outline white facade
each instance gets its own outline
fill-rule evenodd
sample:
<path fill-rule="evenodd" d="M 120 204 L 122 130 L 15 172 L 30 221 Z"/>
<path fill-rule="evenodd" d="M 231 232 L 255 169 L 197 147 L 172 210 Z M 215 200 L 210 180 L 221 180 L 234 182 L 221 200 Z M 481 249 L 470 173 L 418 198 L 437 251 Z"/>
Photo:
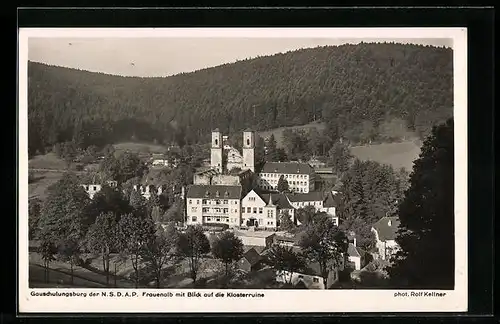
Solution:
<path fill-rule="evenodd" d="M 255 191 L 251 190 L 242 200 L 241 209 L 242 221 L 241 225 L 246 226 L 249 221 L 251 226 L 257 225 L 260 228 L 276 228 L 279 218 L 277 207 L 273 204 L 267 204 Z"/>
<path fill-rule="evenodd" d="M 257 183 L 260 188 L 264 190 L 277 190 L 280 177 L 283 176 L 285 180 L 287 180 L 290 191 L 300 193 L 308 193 L 315 190 L 315 177 L 311 167 L 311 173 L 297 172 L 293 168 L 293 163 L 286 163 L 291 167 L 287 167 L 279 168 L 280 163 L 272 163 L 278 166 L 273 172 L 266 172 L 265 169 L 258 174 L 258 179 Z M 291 169 L 295 171 L 292 172 L 285 172 L 286 169 Z"/>
<path fill-rule="evenodd" d="M 361 268 L 361 257 L 359 256 L 349 256 L 348 258 L 349 262 L 350 262 L 354 263 L 355 269 L 356 270 L 360 270 Z"/>
<path fill-rule="evenodd" d="M 102 187 L 100 184 L 93 184 L 87 185 L 83 184 L 82 187 L 84 188 L 88 195 L 90 199 L 94 199 L 93 198 L 97 192 L 101 191 Z"/>
<path fill-rule="evenodd" d="M 238 226 L 240 223 L 240 203 L 239 199 L 213 199 L 191 198 L 187 197 L 187 225 L 193 225 L 198 224 L 202 225 L 207 224 L 226 224 L 232 227 Z"/>

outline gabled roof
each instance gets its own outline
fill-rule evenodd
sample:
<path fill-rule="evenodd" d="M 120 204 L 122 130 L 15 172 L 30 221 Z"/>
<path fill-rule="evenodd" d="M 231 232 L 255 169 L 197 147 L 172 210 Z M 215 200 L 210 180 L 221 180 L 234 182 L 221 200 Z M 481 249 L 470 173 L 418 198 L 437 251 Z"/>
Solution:
<path fill-rule="evenodd" d="M 243 247 L 244 253 L 248 252 L 250 249 L 254 249 L 260 256 L 265 251 L 267 247 L 263 246 L 249 245 L 244 245 Z"/>
<path fill-rule="evenodd" d="M 244 258 L 249 262 L 251 266 L 253 266 L 258 263 L 261 259 L 261 257 L 257 251 L 253 248 L 251 248 L 243 254 L 243 258 Z"/>
<path fill-rule="evenodd" d="M 381 241 L 394 240 L 396 236 L 400 223 L 399 217 L 383 217 L 372 226 L 377 232 L 379 240 Z"/>
<path fill-rule="evenodd" d="M 269 173 L 292 174 L 308 174 L 315 173 L 313 169 L 310 165 L 306 163 L 290 162 L 266 162 L 262 168 L 261 173 Z"/>
<path fill-rule="evenodd" d="M 333 193 L 332 192 L 328 192 L 326 195 L 326 198 L 324 199 L 323 206 L 326 208 L 334 207 L 338 207 L 340 203 L 340 196 L 339 194 L 333 195 Z"/>
<path fill-rule="evenodd" d="M 219 199 L 241 199 L 242 187 L 240 186 L 214 185 L 191 185 L 188 190 L 186 197 L 189 198 Z"/>
<path fill-rule="evenodd" d="M 286 196 L 282 194 L 278 194 L 274 193 L 272 194 L 261 194 L 259 195 L 266 204 L 269 204 L 270 196 L 272 199 L 272 201 L 274 205 L 275 205 L 280 209 L 293 209 L 293 206 L 291 206 Z"/>

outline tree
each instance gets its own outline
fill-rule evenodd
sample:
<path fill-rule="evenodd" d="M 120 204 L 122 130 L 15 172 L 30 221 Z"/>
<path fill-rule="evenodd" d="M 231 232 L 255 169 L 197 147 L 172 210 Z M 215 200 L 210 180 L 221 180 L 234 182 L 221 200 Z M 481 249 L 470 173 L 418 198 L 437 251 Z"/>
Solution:
<path fill-rule="evenodd" d="M 227 281 L 229 275 L 229 268 L 232 263 L 236 261 L 240 260 L 243 254 L 243 245 L 242 240 L 235 236 L 233 232 L 225 231 L 219 236 L 215 239 L 212 245 L 211 251 L 215 258 L 219 259 L 224 263 L 225 267 L 225 276 Z"/>
<path fill-rule="evenodd" d="M 307 225 L 311 224 L 316 214 L 316 210 L 314 206 L 305 206 L 305 207 L 297 209 L 295 212 L 297 220 L 302 224 Z"/>
<path fill-rule="evenodd" d="M 328 165 L 332 167 L 334 171 L 337 175 L 342 174 L 347 171 L 352 160 L 352 156 L 350 152 L 349 147 L 343 143 L 337 142 L 333 146 L 328 153 Z"/>
<path fill-rule="evenodd" d="M 315 156 L 319 154 L 321 149 L 321 135 L 317 128 L 313 127 L 309 130 L 308 135 L 308 147 L 310 151 L 311 154 Z"/>
<path fill-rule="evenodd" d="M 74 267 L 77 263 L 81 252 L 81 241 L 74 239 L 69 239 L 62 242 L 61 243 L 58 248 L 58 255 L 61 260 L 70 264 L 71 284 L 72 286 L 74 282 Z"/>
<path fill-rule="evenodd" d="M 278 181 L 277 188 L 277 189 L 280 193 L 284 193 L 289 191 L 289 186 L 288 181 L 283 177 L 285 176 L 281 175 Z"/>
<path fill-rule="evenodd" d="M 147 219 L 138 217 L 130 213 L 121 216 L 117 229 L 120 249 L 130 258 L 134 272 L 135 289 L 138 287 L 139 279 L 139 266 L 141 259 L 142 248 L 148 241 L 154 229 L 152 222 Z"/>
<path fill-rule="evenodd" d="M 279 154 L 277 148 L 277 143 L 273 133 L 271 134 L 267 140 L 266 143 L 266 161 L 271 162 L 278 162 L 279 160 Z"/>
<path fill-rule="evenodd" d="M 42 204 L 41 200 L 37 198 L 33 198 L 35 199 L 30 199 L 28 203 L 29 205 L 28 217 L 29 231 L 29 240 L 31 240 L 36 239 L 39 232 L 39 223 Z"/>
<path fill-rule="evenodd" d="M 89 205 L 89 218 L 90 216 L 93 223 L 99 214 L 102 213 L 113 212 L 118 218 L 122 215 L 132 212 L 132 208 L 127 200 L 120 191 L 105 184 L 103 184 L 99 192 L 95 194 Z"/>
<path fill-rule="evenodd" d="M 184 220 L 183 217 L 182 209 L 183 207 L 182 200 L 176 200 L 172 206 L 167 210 L 164 213 L 162 218 L 163 222 L 181 222 Z"/>
<path fill-rule="evenodd" d="M 106 282 L 109 286 L 110 267 L 109 269 L 111 255 L 112 251 L 119 246 L 118 239 L 116 216 L 113 212 L 106 213 L 103 213 L 98 216 L 95 222 L 89 229 L 87 235 L 87 240 L 88 248 L 92 253 L 100 254 L 104 271 L 106 275 Z"/>
<path fill-rule="evenodd" d="M 202 258 L 208 253 L 210 252 L 210 245 L 208 239 L 205 235 L 201 226 L 188 226 L 187 230 L 183 233 L 180 234 L 178 242 L 178 249 L 180 254 L 188 259 L 190 268 L 190 273 L 194 283 L 196 281 L 198 272 Z"/>
<path fill-rule="evenodd" d="M 139 217 L 146 217 L 147 213 L 146 201 L 145 199 L 140 192 L 139 188 L 136 189 L 138 190 L 132 189 L 129 201 L 130 205 L 133 209 L 135 214 Z"/>
<path fill-rule="evenodd" d="M 83 187 L 79 185 L 78 180 L 74 174 L 70 173 L 65 173 L 61 179 L 48 188 L 48 195 L 41 209 L 39 222 L 40 234 L 51 241 L 56 247 L 68 240 L 72 240 L 79 241 L 84 237 L 89 225 L 88 208 L 90 200 Z"/>
<path fill-rule="evenodd" d="M 49 281 L 49 266 L 51 262 L 55 260 L 54 256 L 57 252 L 57 248 L 53 242 L 51 241 L 51 237 L 50 237 L 46 235 L 42 235 L 40 239 L 40 243 L 39 252 L 44 263 L 45 277 L 45 282 L 48 283 Z"/>
<path fill-rule="evenodd" d="M 156 283 L 156 288 L 161 288 L 161 284 L 163 272 L 163 268 L 166 263 L 176 257 L 176 253 L 178 234 L 176 229 L 173 223 L 170 223 L 165 231 L 160 225 L 153 235 L 149 235 L 145 243 L 141 248 L 140 253 L 144 262 L 149 265 L 153 272 Z"/>
<path fill-rule="evenodd" d="M 119 166 L 119 170 L 120 170 L 118 179 L 115 179 L 120 182 L 124 182 L 131 178 L 138 177 L 142 177 L 145 171 L 145 165 L 141 161 L 136 153 L 125 152 L 119 156 L 117 160 Z"/>
<path fill-rule="evenodd" d="M 389 270 L 391 278 L 396 284 L 423 289 L 452 289 L 454 285 L 455 255 L 454 240 L 454 131 L 453 119 L 449 119 L 446 123 L 434 127 L 431 134 L 424 142 L 420 156 L 414 163 L 414 170 L 410 177 L 409 187 L 399 208 L 400 225 L 396 240 L 400 248 L 393 260 L 393 265 Z"/>
<path fill-rule="evenodd" d="M 285 283 L 291 284 L 293 273 L 297 272 L 305 268 L 305 260 L 303 256 L 299 254 L 294 252 L 292 247 L 285 247 L 278 244 L 273 244 L 270 249 L 265 259 L 265 263 L 266 263 L 272 267 L 277 271 L 284 277 Z"/>
<path fill-rule="evenodd" d="M 299 244 L 302 248 L 305 256 L 309 262 L 318 262 L 324 282 L 325 287 L 327 290 L 327 281 L 329 270 L 333 269 L 337 269 L 345 262 L 344 257 L 347 252 L 348 242 L 347 237 L 330 219 L 326 218 L 323 221 L 315 223 L 306 227 L 306 229 L 300 240 Z"/>
<path fill-rule="evenodd" d="M 286 212 L 282 212 L 279 219 L 280 223 L 279 227 L 280 229 L 281 230 L 289 232 L 293 230 L 295 227 L 295 225 L 292 219 L 291 220 L 291 216 L 288 211 L 284 211 Z"/>

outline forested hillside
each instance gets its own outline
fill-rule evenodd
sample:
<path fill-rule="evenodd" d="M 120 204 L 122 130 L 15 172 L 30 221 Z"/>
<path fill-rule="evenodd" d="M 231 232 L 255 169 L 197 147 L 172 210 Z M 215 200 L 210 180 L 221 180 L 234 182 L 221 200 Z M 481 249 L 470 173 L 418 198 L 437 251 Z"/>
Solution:
<path fill-rule="evenodd" d="M 278 127 L 304 124 L 316 120 L 325 121 L 327 136 L 333 139 L 363 132 L 373 132 L 370 137 L 376 137 L 379 125 L 394 118 L 404 121 L 406 128 L 421 135 L 427 134 L 433 125 L 452 115 L 453 101 L 453 54 L 451 49 L 426 46 L 391 44 L 363 44 L 332 46 L 300 50 L 266 57 L 262 57 L 164 78 L 121 77 L 51 66 L 30 62 L 28 70 L 29 147 L 31 155 L 38 151 L 42 153 L 57 142 L 73 141 L 82 148 L 124 140 L 143 140 L 164 143 L 176 142 L 180 145 L 207 140 L 210 130 L 216 127 L 230 134 L 249 127 L 259 131 Z"/>

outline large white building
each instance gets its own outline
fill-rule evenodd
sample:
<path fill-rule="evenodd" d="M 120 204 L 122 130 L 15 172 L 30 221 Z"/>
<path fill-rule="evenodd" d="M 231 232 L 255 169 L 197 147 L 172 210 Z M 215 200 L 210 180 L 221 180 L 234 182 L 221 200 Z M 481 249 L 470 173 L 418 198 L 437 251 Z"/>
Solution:
<path fill-rule="evenodd" d="M 187 216 L 186 225 L 194 225 L 198 224 L 202 225 L 211 224 L 226 224 L 232 227 L 239 226 L 241 221 L 240 207 L 242 190 L 242 186 L 208 185 L 193 185 L 188 188 L 186 199 L 186 210 Z"/>
<path fill-rule="evenodd" d="M 252 227 L 276 229 L 279 225 L 280 215 L 286 211 L 290 214 L 292 221 L 294 214 L 294 210 L 285 196 L 278 194 L 264 194 L 260 195 L 252 189 L 242 200 L 241 205 L 241 226 L 246 227 Z"/>
<path fill-rule="evenodd" d="M 315 173 L 313 168 L 307 163 L 291 162 L 266 162 L 258 175 L 257 185 L 264 190 L 278 190 L 278 182 L 281 176 L 288 181 L 289 188 L 292 192 L 303 193 L 307 193 L 314 190 L 315 186 Z"/>

